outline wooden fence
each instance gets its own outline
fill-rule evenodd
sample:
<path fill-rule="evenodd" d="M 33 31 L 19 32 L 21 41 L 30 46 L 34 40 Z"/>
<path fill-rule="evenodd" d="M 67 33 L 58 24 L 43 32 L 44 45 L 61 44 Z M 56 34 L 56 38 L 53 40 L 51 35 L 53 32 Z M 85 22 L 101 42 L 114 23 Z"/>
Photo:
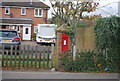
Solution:
<path fill-rule="evenodd" d="M 18 50 L 15 46 L 15 49 L 12 45 L 10 49 L 5 49 L 3 46 L 2 49 L 0 56 L 2 53 L 2 67 L 5 68 L 5 67 L 9 68 L 22 69 L 22 68 L 25 69 L 48 69 L 52 67 L 53 67 L 53 60 L 52 62 L 53 58 L 53 49 L 50 49 L 54 47 L 54 45 L 50 46 L 37 46 L 25 45 L 21 45 Z"/>

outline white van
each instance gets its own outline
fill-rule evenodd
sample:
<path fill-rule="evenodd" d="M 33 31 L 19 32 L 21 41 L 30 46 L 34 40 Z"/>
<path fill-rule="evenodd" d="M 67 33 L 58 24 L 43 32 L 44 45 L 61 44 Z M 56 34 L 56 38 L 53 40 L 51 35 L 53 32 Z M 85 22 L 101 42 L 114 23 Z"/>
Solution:
<path fill-rule="evenodd" d="M 37 28 L 36 39 L 37 43 L 51 43 L 55 44 L 56 41 L 55 40 L 56 37 L 55 32 L 56 25 L 54 24 L 38 24 Z"/>

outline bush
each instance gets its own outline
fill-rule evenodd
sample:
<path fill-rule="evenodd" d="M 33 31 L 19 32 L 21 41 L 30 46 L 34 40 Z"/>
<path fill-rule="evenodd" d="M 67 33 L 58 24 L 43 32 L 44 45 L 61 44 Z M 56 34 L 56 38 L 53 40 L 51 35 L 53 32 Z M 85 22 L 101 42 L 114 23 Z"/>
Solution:
<path fill-rule="evenodd" d="M 105 71 L 106 66 L 107 68 L 106 64 L 107 64 L 105 60 L 105 58 L 102 54 L 98 53 L 96 53 L 93 51 L 92 51 L 88 50 L 90 51 L 79 52 L 77 53 L 76 58 L 77 59 L 73 60 L 72 53 L 68 52 L 66 52 L 63 54 L 61 54 L 61 59 L 60 57 L 61 63 L 62 67 L 63 65 L 64 71 L 71 72 L 81 72 L 79 71 L 86 72 L 101 72 Z"/>
<path fill-rule="evenodd" d="M 120 47 L 120 18 L 118 17 L 112 16 L 114 17 L 104 18 L 100 18 L 96 20 L 96 25 L 95 23 L 94 27 L 96 42 L 96 49 L 100 50 L 96 52 L 92 51 L 86 51 L 77 53 L 76 58 L 74 61 L 70 52 L 67 52 L 63 54 L 62 55 L 60 61 L 61 59 L 61 63 L 63 66 L 65 71 L 89 71 L 104 72 L 102 71 L 107 72 L 105 71 L 110 72 L 118 72 L 118 68 L 120 67 L 120 57 L 119 59 Z"/>
<path fill-rule="evenodd" d="M 35 42 L 36 38 L 36 33 L 33 33 L 32 36 L 32 38 Z"/>

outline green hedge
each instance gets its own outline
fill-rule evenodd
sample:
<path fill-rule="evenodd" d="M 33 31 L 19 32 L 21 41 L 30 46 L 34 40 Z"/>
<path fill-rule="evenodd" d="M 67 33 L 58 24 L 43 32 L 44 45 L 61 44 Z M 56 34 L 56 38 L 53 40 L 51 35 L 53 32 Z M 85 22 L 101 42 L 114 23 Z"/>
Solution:
<path fill-rule="evenodd" d="M 95 32 L 96 44 L 96 48 L 100 50 L 103 55 L 105 55 L 105 56 L 107 63 L 108 68 L 114 72 L 116 72 L 116 71 L 120 65 L 120 60 L 119 56 L 120 52 L 120 18 L 115 16 L 111 17 L 105 18 L 100 18 L 96 20 L 96 23 L 94 27 Z"/>
<path fill-rule="evenodd" d="M 86 51 L 78 52 L 76 56 L 76 57 L 75 61 L 72 56 L 72 53 L 68 52 L 66 52 L 62 54 L 61 55 L 61 59 L 60 57 L 61 63 L 62 67 L 63 65 L 64 71 L 71 72 L 113 72 L 111 70 L 107 69 L 108 67 L 107 68 L 107 63 L 105 59 L 105 55 L 104 57 L 101 53 L 97 53 L 93 51 L 88 50 L 90 51 Z"/>

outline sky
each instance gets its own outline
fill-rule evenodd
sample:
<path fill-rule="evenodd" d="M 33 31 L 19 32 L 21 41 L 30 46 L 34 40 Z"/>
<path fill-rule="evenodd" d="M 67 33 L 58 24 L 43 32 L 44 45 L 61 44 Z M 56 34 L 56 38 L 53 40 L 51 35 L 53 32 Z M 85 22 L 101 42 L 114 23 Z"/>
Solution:
<path fill-rule="evenodd" d="M 93 14 L 93 13 L 97 14 L 98 13 L 104 16 L 104 17 L 117 15 L 118 17 L 118 3 L 120 0 L 103 0 L 99 1 L 100 6 L 98 8 L 95 12 L 91 13 Z"/>
<path fill-rule="evenodd" d="M 114 16 L 114 15 L 118 16 L 118 3 L 120 0 L 98 0 L 95 2 L 99 2 L 99 6 L 100 5 L 95 12 L 85 13 L 82 15 L 89 15 L 100 14 L 104 17 Z M 52 15 L 52 9 L 50 9 L 48 13 L 48 17 L 51 18 L 52 17 L 51 13 Z M 50 5 L 50 4 L 49 0 L 40 0 L 45 2 L 44 3 L 48 5 L 49 7 Z"/>

